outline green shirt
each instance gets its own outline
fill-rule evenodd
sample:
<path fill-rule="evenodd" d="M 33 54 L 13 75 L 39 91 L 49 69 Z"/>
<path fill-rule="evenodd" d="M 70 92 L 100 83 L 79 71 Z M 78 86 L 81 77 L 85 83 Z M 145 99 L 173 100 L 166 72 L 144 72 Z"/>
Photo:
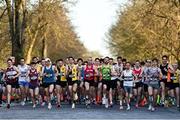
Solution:
<path fill-rule="evenodd" d="M 108 65 L 103 65 L 101 69 L 102 73 L 102 76 L 103 80 L 111 80 L 111 67 Z"/>

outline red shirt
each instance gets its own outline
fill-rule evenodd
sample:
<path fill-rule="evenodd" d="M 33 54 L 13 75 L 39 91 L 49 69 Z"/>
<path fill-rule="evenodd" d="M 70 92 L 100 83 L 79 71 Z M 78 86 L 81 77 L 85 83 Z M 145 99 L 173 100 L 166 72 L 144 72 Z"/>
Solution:
<path fill-rule="evenodd" d="M 34 86 L 38 85 L 38 73 L 36 69 L 34 70 L 30 70 L 29 76 L 30 80 L 30 84 Z"/>
<path fill-rule="evenodd" d="M 5 73 L 5 78 L 8 83 L 15 83 L 17 80 L 17 78 L 12 79 L 12 77 L 16 76 L 17 75 L 17 71 L 13 68 L 15 67 L 8 67 Z"/>
<path fill-rule="evenodd" d="M 91 66 L 86 65 L 86 67 L 84 71 L 85 77 L 84 79 L 87 80 L 94 80 L 95 71 L 92 64 Z"/>
<path fill-rule="evenodd" d="M 137 78 L 137 79 L 141 79 L 143 77 L 140 76 L 142 72 L 142 69 L 141 68 L 137 69 L 134 68 L 133 70 L 133 74 L 138 77 Z"/>

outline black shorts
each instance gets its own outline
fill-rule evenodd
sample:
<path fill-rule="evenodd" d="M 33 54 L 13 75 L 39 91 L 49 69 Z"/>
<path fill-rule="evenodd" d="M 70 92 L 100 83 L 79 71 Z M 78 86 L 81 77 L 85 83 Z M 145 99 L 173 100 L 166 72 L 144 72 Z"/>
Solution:
<path fill-rule="evenodd" d="M 89 83 L 89 86 L 93 86 L 94 88 L 95 84 L 94 80 L 85 80 L 83 81 Z"/>
<path fill-rule="evenodd" d="M 148 85 L 147 84 L 143 84 L 143 86 L 144 92 L 148 92 Z"/>
<path fill-rule="evenodd" d="M 106 85 L 107 87 L 108 92 L 110 89 L 110 88 L 115 89 L 117 84 L 115 83 L 118 83 L 114 80 L 104 80 L 102 81 L 103 85 Z"/>
<path fill-rule="evenodd" d="M 169 89 L 169 90 L 174 89 L 173 84 L 172 82 L 166 82 L 165 85 L 165 87 Z"/>
<path fill-rule="evenodd" d="M 67 86 L 67 82 L 65 81 L 58 81 L 60 80 L 56 81 L 56 85 L 58 85 L 62 87 L 63 88 L 65 88 Z"/>
<path fill-rule="evenodd" d="M 180 84 L 178 83 L 173 83 L 173 89 L 178 88 L 180 87 Z"/>
<path fill-rule="evenodd" d="M 6 82 L 6 85 L 11 85 L 12 88 L 17 88 L 15 89 L 19 88 L 19 86 L 18 81 L 16 82 L 11 82 L 13 83 L 9 82 Z"/>
<path fill-rule="evenodd" d="M 69 80 L 68 82 L 68 86 L 71 86 L 75 84 L 79 84 L 79 80 L 74 80 L 76 81 Z"/>
<path fill-rule="evenodd" d="M 136 89 L 140 87 L 143 87 L 143 83 L 141 82 L 137 82 L 136 84 L 135 82 L 135 87 L 132 88 Z"/>
<path fill-rule="evenodd" d="M 52 85 L 56 84 L 54 82 L 52 83 L 43 83 L 43 87 L 46 88 L 47 88 L 51 85 Z"/>
<path fill-rule="evenodd" d="M 40 86 L 36 85 L 29 84 L 29 89 L 33 89 L 33 90 L 39 87 Z"/>

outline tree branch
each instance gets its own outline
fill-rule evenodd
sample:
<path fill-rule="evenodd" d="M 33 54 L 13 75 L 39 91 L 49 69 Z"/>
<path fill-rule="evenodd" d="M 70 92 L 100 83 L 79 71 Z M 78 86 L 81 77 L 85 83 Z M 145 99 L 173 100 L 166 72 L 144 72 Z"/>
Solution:
<path fill-rule="evenodd" d="M 1 20 L 5 13 L 7 9 L 8 8 L 4 9 L 4 10 L 0 16 L 0 20 Z"/>

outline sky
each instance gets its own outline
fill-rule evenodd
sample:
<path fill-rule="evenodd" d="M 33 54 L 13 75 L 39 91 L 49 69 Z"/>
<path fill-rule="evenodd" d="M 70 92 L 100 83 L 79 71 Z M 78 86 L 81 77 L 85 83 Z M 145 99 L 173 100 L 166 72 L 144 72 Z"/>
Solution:
<path fill-rule="evenodd" d="M 124 4 L 128 1 L 126 0 L 78 0 L 77 4 L 74 6 L 69 7 L 70 13 L 69 15 L 73 25 L 75 26 L 75 30 L 80 38 L 80 39 L 84 44 L 87 49 L 91 51 L 97 51 L 103 56 L 111 56 L 110 53 L 110 52 L 107 47 L 108 47 L 107 43 L 105 41 L 106 35 L 105 35 L 108 31 L 108 30 L 111 26 L 111 25 L 115 23 L 117 19 L 117 12 L 116 12 L 119 8 L 119 6 Z"/>

